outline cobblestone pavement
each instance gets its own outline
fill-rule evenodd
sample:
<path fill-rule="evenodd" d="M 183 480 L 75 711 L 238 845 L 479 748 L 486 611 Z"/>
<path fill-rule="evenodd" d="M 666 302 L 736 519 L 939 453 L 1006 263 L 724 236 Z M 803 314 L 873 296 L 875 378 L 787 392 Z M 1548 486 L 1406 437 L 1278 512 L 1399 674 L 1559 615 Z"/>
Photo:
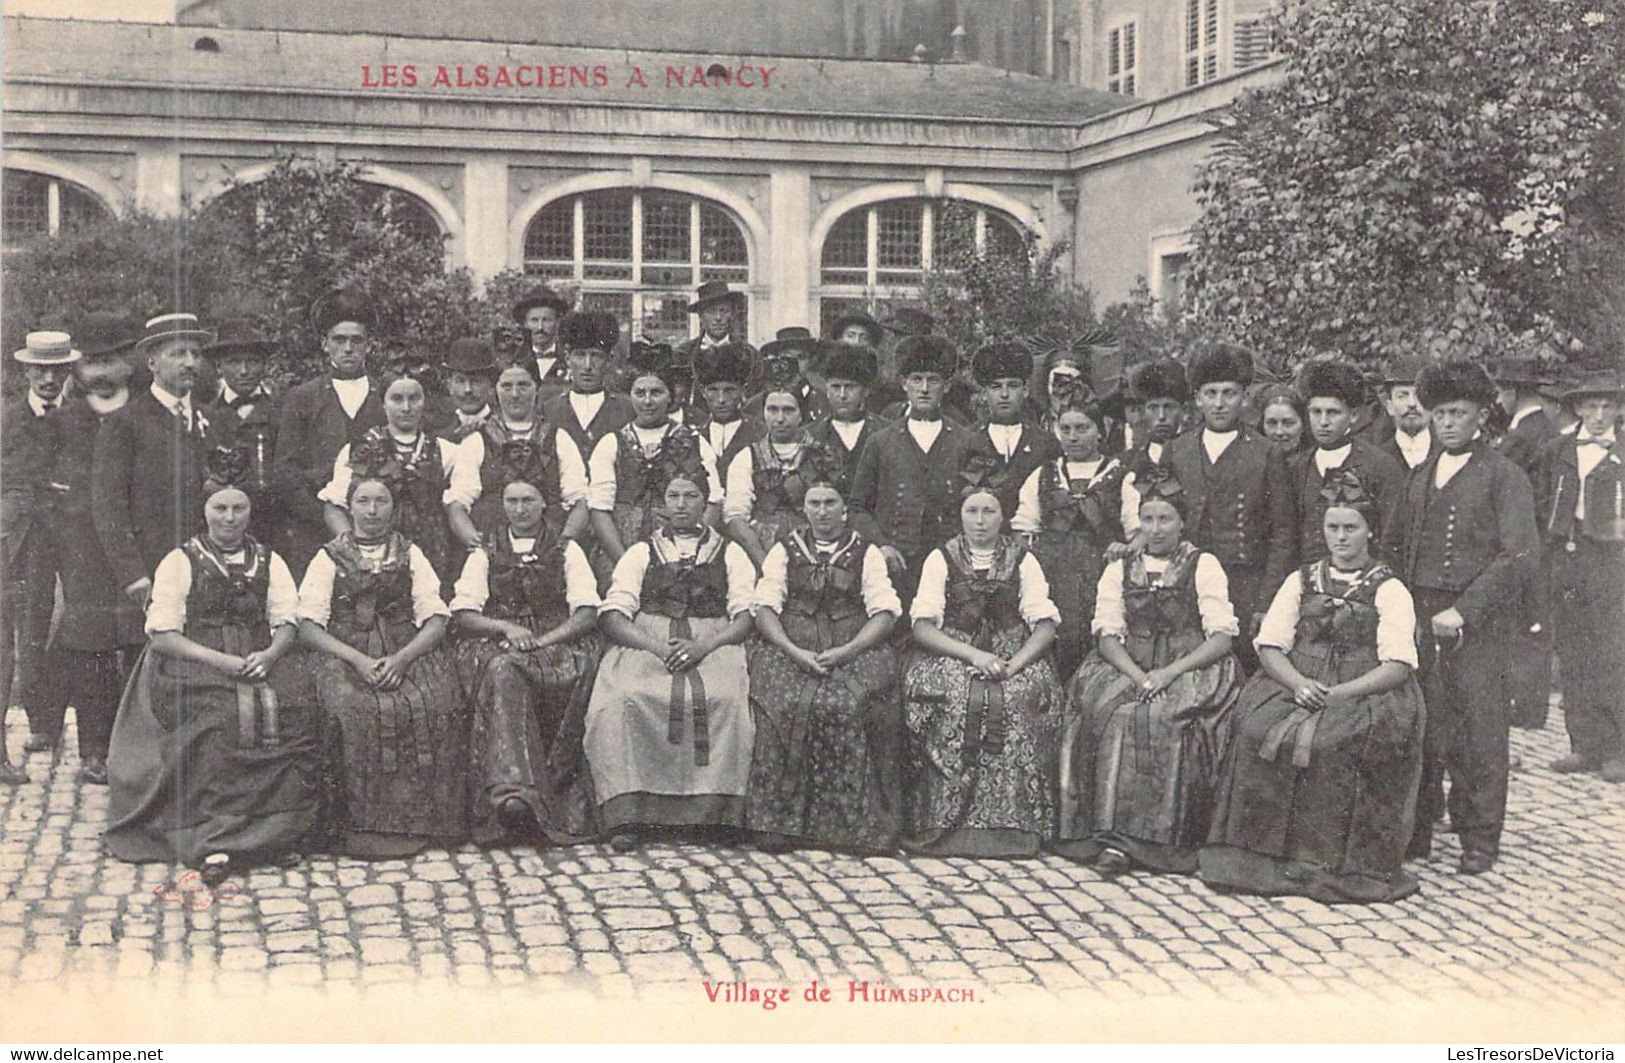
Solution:
<path fill-rule="evenodd" d="M 430 852 L 412 860 L 371 863 L 317 856 L 299 869 L 257 871 L 200 911 L 165 893 L 174 870 L 121 864 L 101 850 L 108 790 L 78 784 L 72 747 L 54 767 L 45 753 L 26 758 L 31 783 L 0 792 L 0 1001 L 12 985 L 75 976 L 183 987 L 245 980 L 250 986 L 308 985 L 361 996 L 379 983 L 406 982 L 415 994 L 455 985 L 531 997 L 538 988 L 575 989 L 611 997 L 671 988 L 700 996 L 700 980 L 796 985 L 811 980 L 971 986 L 991 995 L 1093 996 L 1108 1001 L 1162 996 L 1229 1001 L 1246 992 L 1330 992 L 1353 1005 L 1423 1005 L 1440 993 L 1463 992 L 1485 1002 L 1616 1006 L 1625 988 L 1625 790 L 1589 776 L 1556 776 L 1544 766 L 1566 749 L 1559 712 L 1543 733 L 1514 732 L 1515 768 L 1503 857 L 1492 874 L 1458 878 L 1454 836 L 1444 835 L 1416 897 L 1395 905 L 1330 907 L 1306 900 L 1218 895 L 1190 877 L 1134 875 L 1113 883 L 1055 857 L 1011 862 L 760 853 L 753 849 L 658 845 L 624 856 L 596 846 L 548 850 Z M 17 762 L 26 724 L 14 710 L 6 731 Z"/>

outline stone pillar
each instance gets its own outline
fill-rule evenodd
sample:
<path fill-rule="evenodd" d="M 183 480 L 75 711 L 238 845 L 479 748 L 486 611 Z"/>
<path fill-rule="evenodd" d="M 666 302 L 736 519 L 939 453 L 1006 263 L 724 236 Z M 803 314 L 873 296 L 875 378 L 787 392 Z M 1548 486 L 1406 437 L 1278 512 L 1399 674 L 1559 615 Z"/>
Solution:
<path fill-rule="evenodd" d="M 135 200 L 138 208 L 158 215 L 172 216 L 180 214 L 182 197 L 182 165 L 178 147 L 171 142 L 143 143 L 137 147 Z"/>
<path fill-rule="evenodd" d="M 770 178 L 769 247 L 759 249 L 758 277 L 769 285 L 770 301 L 765 327 L 759 331 L 763 338 L 769 338 L 776 329 L 793 325 L 803 325 L 818 333 L 810 294 L 813 278 L 809 240 L 812 221 L 812 189 L 810 168 L 804 165 L 781 163 L 775 166 Z"/>
<path fill-rule="evenodd" d="M 508 262 L 509 252 L 509 167 L 506 159 L 499 157 L 475 157 L 464 165 L 464 203 L 463 264 L 468 267 L 476 280 L 482 282 L 506 268 L 520 264 Z"/>

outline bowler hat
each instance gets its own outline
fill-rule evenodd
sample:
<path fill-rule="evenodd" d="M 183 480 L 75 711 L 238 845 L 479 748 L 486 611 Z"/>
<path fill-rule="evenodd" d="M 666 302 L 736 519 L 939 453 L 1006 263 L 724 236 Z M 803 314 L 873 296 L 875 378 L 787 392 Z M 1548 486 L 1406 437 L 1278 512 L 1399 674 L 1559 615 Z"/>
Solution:
<path fill-rule="evenodd" d="M 695 299 L 687 308 L 690 313 L 697 313 L 706 307 L 721 302 L 728 302 L 742 304 L 746 301 L 745 293 L 733 291 L 725 281 L 709 281 L 701 284 L 697 290 Z"/>
<path fill-rule="evenodd" d="M 1403 355 L 1389 361 L 1382 378 L 1383 386 L 1402 385 L 1414 385 L 1422 369 L 1428 364 L 1425 359 L 1412 355 Z"/>
<path fill-rule="evenodd" d="M 86 359 L 110 356 L 128 351 L 136 341 L 136 323 L 125 315 L 113 312 L 99 311 L 87 314 L 76 326 L 73 333 L 74 339 Z"/>
<path fill-rule="evenodd" d="M 152 318 L 145 323 L 143 335 L 136 341 L 135 350 L 141 351 L 163 342 L 177 340 L 193 340 L 204 346 L 215 339 L 215 333 L 201 326 L 196 315 L 188 313 L 172 313 Z"/>
<path fill-rule="evenodd" d="M 491 343 L 484 339 L 475 337 L 466 337 L 453 340 L 441 368 L 448 373 L 460 373 L 465 375 L 496 374 L 500 371 Z"/>
<path fill-rule="evenodd" d="M 215 339 L 203 348 L 202 353 L 205 357 L 216 358 L 233 354 L 264 357 L 274 349 L 274 342 L 262 335 L 251 320 L 238 318 L 226 320 L 217 331 Z"/>
<path fill-rule="evenodd" d="M 511 316 L 515 323 L 522 325 L 529 310 L 540 306 L 551 307 L 561 316 L 569 312 L 572 306 L 565 298 L 545 285 L 539 285 L 526 291 L 511 309 Z"/>
<path fill-rule="evenodd" d="M 1580 374 L 1561 394 L 1561 399 L 1566 402 L 1571 402 L 1588 397 L 1605 397 L 1618 401 L 1625 400 L 1625 381 L 1617 370 L 1601 369 Z"/>
<path fill-rule="evenodd" d="M 71 336 L 67 332 L 47 331 L 36 331 L 27 334 L 24 348 L 15 351 L 13 357 L 18 362 L 31 365 L 66 365 L 80 360 L 83 353 L 73 347 Z"/>
<path fill-rule="evenodd" d="M 787 355 L 809 353 L 817 349 L 819 342 L 806 327 L 791 326 L 777 330 L 774 340 L 764 344 L 759 353 L 765 358 L 772 358 Z"/>

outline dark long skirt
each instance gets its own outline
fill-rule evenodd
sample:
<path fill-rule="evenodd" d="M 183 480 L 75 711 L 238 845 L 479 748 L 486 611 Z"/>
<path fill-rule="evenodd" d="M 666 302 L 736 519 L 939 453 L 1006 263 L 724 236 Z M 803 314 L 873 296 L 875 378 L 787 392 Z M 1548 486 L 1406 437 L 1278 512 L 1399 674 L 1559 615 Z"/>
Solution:
<path fill-rule="evenodd" d="M 484 638 L 465 639 L 456 646 L 457 670 L 473 707 L 469 779 L 473 838 L 481 844 L 495 844 L 507 835 L 495 812 L 508 799 L 524 802 L 543 837 L 557 844 L 579 843 L 594 836 L 593 803 L 582 747 L 586 709 L 600 653 L 598 638 L 590 633 L 570 642 L 522 652 L 503 649 L 499 640 Z"/>
<path fill-rule="evenodd" d="M 298 848 L 319 819 L 318 754 L 319 721 L 302 676 L 304 665 L 297 650 L 281 659 L 264 684 L 242 684 L 206 665 L 165 656 L 148 646 L 141 655 L 126 686 L 113 729 L 108 760 L 110 803 L 106 840 L 109 851 L 122 860 L 137 862 L 172 861 L 195 867 L 213 852 L 251 860 L 268 860 Z M 265 689 L 275 693 L 274 721 L 268 706 Z M 248 647 L 212 647 L 237 654 Z"/>
<path fill-rule="evenodd" d="M 901 710 L 895 653 L 886 644 L 867 650 L 825 678 L 803 671 L 777 648 L 759 640 L 749 647 L 749 695 L 756 728 L 747 799 L 747 826 L 754 831 L 813 846 L 882 853 L 896 850 L 901 817 L 900 751 L 901 747 Z M 868 620 L 862 614 L 841 623 L 787 611 L 780 619 L 791 642 L 817 653 L 846 643 Z"/>
<path fill-rule="evenodd" d="M 1063 683 L 1068 681 L 1093 645 L 1091 630 L 1098 583 L 1103 568 L 1103 551 L 1093 536 L 1081 532 L 1045 530 L 1034 540 L 1033 549 L 1049 582 L 1051 599 L 1059 610 L 1062 621 L 1057 627 L 1052 651 L 1057 673 Z"/>

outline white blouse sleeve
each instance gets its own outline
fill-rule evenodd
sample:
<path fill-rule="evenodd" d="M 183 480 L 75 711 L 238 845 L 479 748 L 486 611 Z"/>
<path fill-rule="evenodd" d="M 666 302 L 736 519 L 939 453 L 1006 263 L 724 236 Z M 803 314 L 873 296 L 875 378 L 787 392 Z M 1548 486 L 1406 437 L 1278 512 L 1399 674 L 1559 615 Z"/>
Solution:
<path fill-rule="evenodd" d="M 893 584 L 882 551 L 870 543 L 866 548 L 862 571 L 862 594 L 867 615 L 871 617 L 881 613 L 889 613 L 898 618 L 903 612 L 900 599 Z"/>
<path fill-rule="evenodd" d="M 297 624 L 299 599 L 297 587 L 285 562 L 279 554 L 271 551 L 269 560 L 267 606 L 267 624 L 272 631 L 283 624 Z"/>
<path fill-rule="evenodd" d="M 704 436 L 697 436 L 698 448 L 703 466 L 709 481 L 709 496 L 707 500 L 708 505 L 721 505 L 724 500 L 724 484 L 719 472 L 717 451 Z"/>
<path fill-rule="evenodd" d="M 150 601 L 147 608 L 144 630 L 149 635 L 168 632 L 184 632 L 187 612 L 187 603 L 192 581 L 192 567 L 189 557 L 184 550 L 178 548 L 170 551 L 163 559 L 154 573 Z"/>
<path fill-rule="evenodd" d="M 409 563 L 412 583 L 411 592 L 415 625 L 420 627 L 429 619 L 436 616 L 449 617 L 450 611 L 440 595 L 440 579 L 427 558 L 416 545 L 409 545 Z"/>
<path fill-rule="evenodd" d="M 318 493 L 319 500 L 347 509 L 347 496 L 352 474 L 350 462 L 350 444 L 345 444 L 337 454 L 329 482 Z"/>
<path fill-rule="evenodd" d="M 587 497 L 590 509 L 604 511 L 613 511 L 616 495 L 616 461 L 618 453 L 618 436 L 613 432 L 599 440 L 589 458 Z"/>
<path fill-rule="evenodd" d="M 940 549 L 932 551 L 923 564 L 917 590 L 910 607 L 910 617 L 912 621 L 929 620 L 941 625 L 945 614 L 946 600 L 947 562 Z"/>
<path fill-rule="evenodd" d="M 756 585 L 753 604 L 758 608 L 767 608 L 777 613 L 782 612 L 787 594 L 787 553 L 783 544 L 775 541 L 764 558 L 761 576 Z"/>
<path fill-rule="evenodd" d="M 1019 588 L 1019 609 L 1024 621 L 1031 626 L 1048 619 L 1059 624 L 1062 616 L 1050 597 L 1049 583 L 1036 556 L 1029 552 L 1023 558 L 1018 568 Z"/>
<path fill-rule="evenodd" d="M 1375 605 L 1379 614 L 1377 633 L 1377 654 L 1380 661 L 1405 664 L 1414 671 L 1419 667 L 1416 643 L 1416 619 L 1413 599 L 1408 590 L 1398 578 L 1392 578 L 1385 581 L 1379 588 L 1375 597 Z"/>
<path fill-rule="evenodd" d="M 1289 653 L 1295 645 L 1296 630 L 1300 617 L 1302 590 L 1302 571 L 1294 571 L 1284 580 L 1271 602 L 1260 624 L 1258 633 L 1254 640 L 1255 648 L 1272 648 Z"/>
<path fill-rule="evenodd" d="M 567 511 L 573 508 L 580 501 L 588 497 L 589 481 L 587 469 L 575 440 L 564 431 L 554 431 L 555 449 L 560 478 L 562 507 Z"/>
<path fill-rule="evenodd" d="M 724 561 L 726 569 L 728 586 L 727 599 L 727 609 L 730 619 L 751 610 L 755 597 L 757 574 L 753 563 L 744 549 L 736 543 L 729 542 L 724 550 Z"/>
<path fill-rule="evenodd" d="M 1016 532 L 1027 533 L 1037 533 L 1042 527 L 1042 517 L 1039 488 L 1042 466 L 1033 470 L 1022 485 L 1019 491 L 1016 511 L 1010 523 L 1011 529 Z"/>
<path fill-rule="evenodd" d="M 337 571 L 331 557 L 325 549 L 319 549 L 308 564 L 300 588 L 297 615 L 300 620 L 308 620 L 325 628 L 330 620 L 332 594 Z"/>
<path fill-rule="evenodd" d="M 443 493 L 442 505 L 459 504 L 469 511 L 482 494 L 480 471 L 484 456 L 484 433 L 475 432 L 460 442 L 454 443 L 447 440 L 436 440 L 440 450 L 442 476 L 447 485 Z"/>
<path fill-rule="evenodd" d="M 641 589 L 650 559 L 650 549 L 647 542 L 638 542 L 628 548 L 616 564 L 612 573 L 609 586 L 599 610 L 601 616 L 608 612 L 618 612 L 630 619 L 635 619 L 641 607 Z"/>
<path fill-rule="evenodd" d="M 1220 562 L 1211 554 L 1203 552 L 1197 560 L 1194 578 L 1198 599 L 1198 607 L 1205 637 L 1222 633 L 1234 637 L 1240 635 L 1240 627 L 1229 597 L 1227 576 Z"/>
<path fill-rule="evenodd" d="M 1126 536 L 1131 539 L 1140 527 L 1139 513 L 1140 493 L 1136 486 L 1136 475 L 1131 471 L 1124 476 L 1121 485 L 1120 520 Z"/>
<path fill-rule="evenodd" d="M 754 464 L 752 450 L 747 448 L 737 453 L 728 467 L 723 507 L 723 521 L 744 520 L 748 521 L 753 511 L 755 499 L 753 478 Z"/>
<path fill-rule="evenodd" d="M 566 604 L 571 612 L 583 608 L 598 609 L 601 604 L 596 579 L 585 554 L 580 545 L 573 541 L 566 541 L 563 553 Z"/>
<path fill-rule="evenodd" d="M 452 612 L 470 611 L 477 612 L 483 610 L 489 598 L 489 554 L 482 548 L 476 548 L 469 553 L 459 577 L 454 584 L 453 596 L 450 606 Z"/>
<path fill-rule="evenodd" d="M 1093 634 L 1100 637 L 1110 636 L 1122 639 L 1126 633 L 1126 617 L 1123 598 L 1124 570 L 1124 560 L 1118 559 L 1107 564 L 1097 583 L 1096 602 L 1092 625 Z"/>

